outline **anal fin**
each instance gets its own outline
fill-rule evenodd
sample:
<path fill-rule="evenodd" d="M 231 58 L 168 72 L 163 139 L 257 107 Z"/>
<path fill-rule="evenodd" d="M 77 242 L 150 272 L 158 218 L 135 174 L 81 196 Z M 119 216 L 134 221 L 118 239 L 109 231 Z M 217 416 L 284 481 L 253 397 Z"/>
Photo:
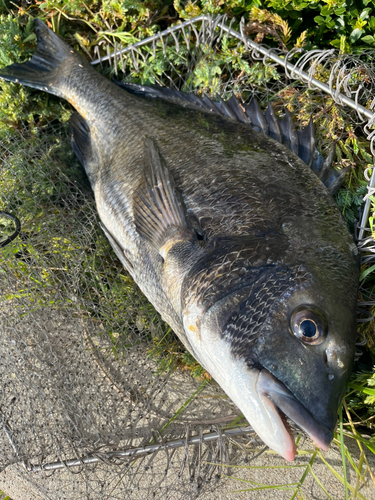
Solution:
<path fill-rule="evenodd" d="M 186 212 L 186 208 L 172 176 L 154 141 L 148 138 L 145 145 L 145 156 L 144 179 L 142 184 L 134 196 L 133 207 L 135 223 L 138 233 L 152 245 L 164 259 L 172 246 L 179 242 L 193 242 L 197 239 L 194 231 L 190 226 Z"/>
<path fill-rule="evenodd" d="M 83 167 L 85 167 L 89 158 L 90 158 L 92 153 L 91 144 L 90 130 L 86 122 L 82 116 L 78 113 L 74 112 L 71 116 L 69 120 L 69 124 L 72 136 L 71 137 L 71 142 L 72 148 L 75 154 Z"/>

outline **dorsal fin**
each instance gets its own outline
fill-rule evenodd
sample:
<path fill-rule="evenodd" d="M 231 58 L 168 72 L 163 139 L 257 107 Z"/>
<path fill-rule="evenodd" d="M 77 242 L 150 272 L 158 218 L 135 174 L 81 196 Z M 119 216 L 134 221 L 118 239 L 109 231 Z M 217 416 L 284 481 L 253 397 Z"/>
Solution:
<path fill-rule="evenodd" d="M 312 171 L 320 178 L 320 174 L 323 167 L 324 161 L 324 160 L 323 156 L 319 154 L 317 150 L 315 150 L 313 155 L 313 159 L 311 167 Z"/>
<path fill-rule="evenodd" d="M 228 100 L 224 101 L 217 95 L 214 100 L 205 95 L 201 98 L 193 94 L 189 94 L 168 88 L 154 85 L 148 86 L 114 81 L 129 92 L 140 96 L 158 98 L 186 107 L 198 109 L 220 115 L 252 126 L 254 130 L 264 133 L 278 142 L 283 144 L 303 160 L 317 175 L 332 193 L 337 190 L 343 179 L 341 173 L 332 174 L 330 178 L 336 178 L 335 182 L 326 182 L 320 176 L 324 160 L 315 147 L 314 127 L 312 121 L 302 130 L 296 131 L 290 112 L 286 109 L 284 117 L 280 119 L 277 118 L 272 107 L 269 102 L 266 110 L 263 114 L 255 97 L 245 108 L 245 113 L 234 95 Z M 330 172 L 337 172 L 331 169 L 324 174 L 326 178 Z M 332 161 L 327 161 L 329 167 Z"/>
<path fill-rule="evenodd" d="M 226 105 L 226 103 L 222 100 L 220 96 L 216 96 L 216 101 L 215 99 L 214 103 L 217 109 L 217 113 L 223 116 L 235 119 L 235 118 L 230 111 Z"/>
<path fill-rule="evenodd" d="M 280 127 L 282 138 L 282 143 L 290 149 L 294 153 L 297 155 L 299 154 L 299 150 L 298 137 L 291 115 L 289 111 L 286 108 L 284 117 L 278 120 Z"/>
<path fill-rule="evenodd" d="M 249 123 L 249 121 L 245 113 L 241 107 L 240 107 L 238 99 L 236 98 L 234 94 L 232 94 L 231 98 L 224 103 L 229 107 L 229 108 L 234 116 L 237 120 L 243 123 Z"/>
<path fill-rule="evenodd" d="M 315 138 L 312 118 L 310 118 L 309 124 L 304 128 L 298 131 L 297 130 L 298 137 L 299 151 L 298 155 L 310 168 L 312 164 L 315 148 Z"/>
<path fill-rule="evenodd" d="M 178 241 L 195 241 L 197 237 L 187 221 L 186 209 L 181 196 L 177 189 L 172 176 L 157 148 L 155 142 L 148 137 L 145 144 L 145 154 L 144 181 L 134 196 L 134 217 L 137 230 L 160 254 L 164 258 L 170 247 Z"/>
<path fill-rule="evenodd" d="M 331 168 L 328 170 L 326 175 L 323 181 L 324 184 L 327 188 L 332 194 L 335 194 L 342 184 L 343 181 L 346 175 L 351 169 L 351 167 L 349 166 L 339 171 Z"/>
<path fill-rule="evenodd" d="M 253 97 L 250 102 L 249 105 L 245 106 L 246 115 L 247 115 L 254 129 L 262 132 L 269 136 L 269 129 L 267 121 L 260 108 L 257 99 Z"/>
<path fill-rule="evenodd" d="M 214 102 L 205 95 L 204 95 L 200 98 L 199 98 L 196 96 L 199 100 L 200 102 L 200 106 L 204 107 L 204 108 L 212 113 L 220 114 L 215 102 Z"/>
<path fill-rule="evenodd" d="M 329 173 L 330 166 L 332 163 L 336 155 L 336 140 L 332 145 L 328 154 L 321 167 L 321 170 L 318 176 L 323 182 L 326 178 L 328 173 Z"/>
<path fill-rule="evenodd" d="M 328 154 L 326 158 L 322 164 L 318 176 L 323 183 L 329 190 L 333 194 L 338 190 L 342 183 L 344 179 L 346 174 L 350 169 L 350 167 L 347 167 L 339 171 L 330 168 L 333 161 L 336 155 L 336 140 L 332 145 Z"/>
<path fill-rule="evenodd" d="M 207 106 L 205 101 L 192 93 L 188 94 L 177 90 L 173 90 L 167 87 L 162 87 L 154 85 L 147 86 L 131 83 L 129 83 L 113 80 L 114 83 L 123 88 L 128 92 L 139 96 L 151 98 L 159 98 L 179 105 L 183 107 L 198 108 L 204 110 L 211 110 L 216 113 L 220 114 L 214 103 L 210 100 L 210 106 Z"/>
<path fill-rule="evenodd" d="M 280 143 L 282 143 L 281 131 L 280 128 L 278 120 L 276 116 L 273 108 L 269 102 L 268 101 L 268 105 L 267 109 L 264 114 L 266 120 L 268 125 L 268 135 L 275 140 Z"/>

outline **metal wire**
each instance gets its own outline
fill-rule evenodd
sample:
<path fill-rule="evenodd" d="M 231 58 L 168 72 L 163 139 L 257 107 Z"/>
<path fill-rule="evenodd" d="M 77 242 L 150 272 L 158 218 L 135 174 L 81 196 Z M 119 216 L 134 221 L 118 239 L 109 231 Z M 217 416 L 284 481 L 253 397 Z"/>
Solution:
<path fill-rule="evenodd" d="M 27 469 L 30 472 L 37 472 L 62 469 L 66 467 L 74 467 L 82 465 L 89 465 L 98 463 L 104 461 L 111 461 L 115 459 L 135 459 L 142 456 L 164 450 L 184 447 L 196 444 L 200 446 L 211 441 L 215 441 L 224 437 L 228 438 L 232 438 L 236 436 L 248 435 L 253 429 L 249 426 L 241 428 L 236 428 L 221 432 L 214 432 L 206 434 L 200 434 L 196 436 L 188 438 L 185 440 L 181 439 L 169 441 L 163 444 L 156 444 L 124 450 L 120 450 L 98 456 L 89 456 L 75 460 L 68 460 L 64 462 L 47 463 L 42 465 L 36 466 L 29 465 Z"/>

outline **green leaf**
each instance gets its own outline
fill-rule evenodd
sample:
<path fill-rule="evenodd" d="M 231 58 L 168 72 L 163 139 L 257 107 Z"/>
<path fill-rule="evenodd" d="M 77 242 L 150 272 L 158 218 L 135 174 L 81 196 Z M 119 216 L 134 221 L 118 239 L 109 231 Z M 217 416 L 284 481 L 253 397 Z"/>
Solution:
<path fill-rule="evenodd" d="M 345 13 L 346 11 L 346 7 L 341 7 L 337 9 L 336 8 L 335 13 L 337 15 L 341 15 Z"/>
<path fill-rule="evenodd" d="M 367 35 L 363 37 L 362 37 L 361 41 L 370 45 L 375 45 L 375 37 L 371 35 Z"/>
<path fill-rule="evenodd" d="M 372 163 L 372 157 L 366 150 L 361 147 L 360 150 L 361 154 L 365 161 L 369 162 L 367 163 Z M 372 37 L 374 41 L 375 44 L 375 37 Z M 364 36 L 361 40 L 363 41 L 365 37 Z"/>
<path fill-rule="evenodd" d="M 35 33 L 33 33 L 31 34 L 23 40 L 23 43 L 25 43 L 36 40 L 36 36 Z"/>
<path fill-rule="evenodd" d="M 370 28 L 370 29 L 375 30 L 375 16 L 374 16 L 372 17 L 371 17 L 368 24 Z"/>
<path fill-rule="evenodd" d="M 359 17 L 363 20 L 368 18 L 369 17 L 369 13 L 370 13 L 372 9 L 371 8 L 367 8 L 365 9 L 364 9 L 361 13 Z"/>
<path fill-rule="evenodd" d="M 355 43 L 361 36 L 363 32 L 363 30 L 358 28 L 355 28 L 350 35 L 350 39 L 351 43 Z"/>
<path fill-rule="evenodd" d="M 347 385 L 351 388 L 368 395 L 375 396 L 375 389 L 366 388 L 366 387 L 351 383 L 350 383 Z"/>
<path fill-rule="evenodd" d="M 334 39 L 336 40 L 332 40 L 330 43 L 333 47 L 338 48 L 340 48 L 340 39 Z"/>
<path fill-rule="evenodd" d="M 321 16 L 326 16 L 332 13 L 333 11 L 333 9 L 327 5 L 325 5 L 321 10 Z"/>
<path fill-rule="evenodd" d="M 319 25 L 325 22 L 325 19 L 324 18 L 320 16 L 315 16 L 317 17 L 314 17 L 315 22 Z"/>
<path fill-rule="evenodd" d="M 336 30 L 337 29 L 345 28 L 345 24 L 344 19 L 340 18 L 336 18 L 335 21 L 337 26 Z"/>
<path fill-rule="evenodd" d="M 344 447 L 343 430 L 342 409 L 342 404 L 340 404 L 339 411 L 340 432 L 340 445 L 342 461 L 343 473 L 344 478 L 345 494 L 345 499 L 347 500 L 348 498 L 347 476 L 346 471 L 346 464 Z"/>
<path fill-rule="evenodd" d="M 374 271 L 375 271 L 375 264 L 373 265 L 369 268 L 365 269 L 361 274 L 360 276 L 360 280 L 362 280 L 369 274 Z"/>

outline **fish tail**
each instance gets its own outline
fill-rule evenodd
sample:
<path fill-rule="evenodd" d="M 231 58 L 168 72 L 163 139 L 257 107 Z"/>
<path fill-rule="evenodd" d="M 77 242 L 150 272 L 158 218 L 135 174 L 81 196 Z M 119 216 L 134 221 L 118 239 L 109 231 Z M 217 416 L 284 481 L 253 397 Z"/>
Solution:
<path fill-rule="evenodd" d="M 34 19 L 37 41 L 37 49 L 30 60 L 20 64 L 16 63 L 0 70 L 0 78 L 9 81 L 22 84 L 30 87 L 45 91 L 60 97 L 66 97 L 63 89 L 67 86 L 63 84 L 70 71 L 72 66 L 88 64 L 83 58 L 74 52 L 74 51 L 40 20 Z"/>

